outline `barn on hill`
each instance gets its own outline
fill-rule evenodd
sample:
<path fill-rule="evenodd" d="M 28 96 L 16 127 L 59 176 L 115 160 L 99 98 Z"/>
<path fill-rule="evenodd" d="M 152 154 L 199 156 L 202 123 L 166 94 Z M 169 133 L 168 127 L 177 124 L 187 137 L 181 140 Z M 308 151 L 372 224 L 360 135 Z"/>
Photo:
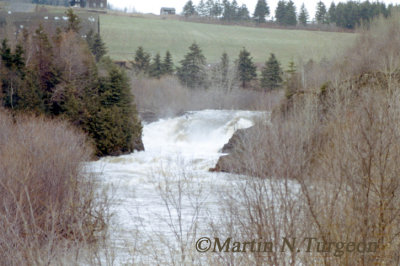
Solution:
<path fill-rule="evenodd" d="M 160 11 L 160 15 L 175 15 L 176 13 L 176 9 L 174 8 L 162 7 Z"/>

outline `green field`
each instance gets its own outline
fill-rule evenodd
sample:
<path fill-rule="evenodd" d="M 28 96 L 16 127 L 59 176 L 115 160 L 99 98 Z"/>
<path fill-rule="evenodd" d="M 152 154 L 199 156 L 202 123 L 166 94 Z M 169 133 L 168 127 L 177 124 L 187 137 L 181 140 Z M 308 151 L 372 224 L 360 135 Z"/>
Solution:
<path fill-rule="evenodd" d="M 108 47 L 110 56 L 117 60 L 132 60 L 137 46 L 141 46 L 153 55 L 159 51 L 163 56 L 167 49 L 171 51 L 175 62 L 181 60 L 186 53 L 190 44 L 196 41 L 202 49 L 209 63 L 218 62 L 222 53 L 226 51 L 232 59 L 237 57 L 241 48 L 246 47 L 251 53 L 257 63 L 263 63 L 271 53 L 275 53 L 279 60 L 285 65 L 292 59 L 297 60 L 300 56 L 304 60 L 313 59 L 318 60 L 324 57 L 332 57 L 338 49 L 342 49 L 355 39 L 356 34 L 315 31 L 289 30 L 258 28 L 237 26 L 228 26 L 187 22 L 176 20 L 168 20 L 111 15 L 101 15 L 101 34 Z"/>

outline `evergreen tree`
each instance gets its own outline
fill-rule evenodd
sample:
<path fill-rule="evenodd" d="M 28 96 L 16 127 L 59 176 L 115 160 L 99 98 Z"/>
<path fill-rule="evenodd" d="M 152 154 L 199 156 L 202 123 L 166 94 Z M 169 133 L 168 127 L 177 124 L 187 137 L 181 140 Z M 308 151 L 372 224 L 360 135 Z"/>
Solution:
<path fill-rule="evenodd" d="M 169 51 L 167 51 L 164 59 L 162 65 L 162 74 L 165 75 L 172 75 L 174 72 L 174 67 L 172 59 L 172 57 Z"/>
<path fill-rule="evenodd" d="M 256 68 L 249 53 L 244 47 L 240 52 L 238 61 L 237 62 L 238 73 L 239 79 L 243 88 L 246 88 L 247 84 L 253 80 L 257 77 Z"/>
<path fill-rule="evenodd" d="M 288 70 L 286 71 L 285 86 L 285 94 L 286 98 L 290 99 L 296 92 L 297 90 L 297 82 L 298 76 L 295 64 L 293 60 L 292 59 L 289 63 Z"/>
<path fill-rule="evenodd" d="M 16 49 L 14 53 L 12 53 L 11 49 L 6 39 L 4 39 L 0 50 L 1 58 L 2 67 L 0 72 L 2 93 L 0 93 L 0 96 L 2 96 L 2 100 L 3 106 L 13 109 L 17 106 L 20 94 L 20 89 L 22 85 L 25 74 L 25 65 L 23 55 L 23 50 L 21 45 L 17 45 Z"/>
<path fill-rule="evenodd" d="M 88 126 L 89 135 L 96 141 L 97 155 L 101 156 L 108 155 L 118 155 L 122 153 L 132 152 L 136 148 L 140 148 L 140 140 L 142 132 L 142 126 L 137 114 L 127 77 L 124 71 L 114 66 L 109 65 L 108 76 L 104 78 L 100 78 L 98 91 L 100 104 L 97 108 L 89 121 Z"/>
<path fill-rule="evenodd" d="M 237 20 L 237 17 L 239 16 L 237 16 L 239 8 L 239 6 L 236 0 L 233 0 L 230 6 L 231 6 L 231 15 L 230 15 L 232 19 L 233 20 Z"/>
<path fill-rule="evenodd" d="M 222 19 L 228 21 L 234 20 L 235 12 L 234 8 L 228 0 L 223 0 L 222 4 L 223 6 Z"/>
<path fill-rule="evenodd" d="M 240 21 L 246 21 L 250 20 L 250 15 L 249 10 L 248 10 L 246 5 L 242 5 L 238 10 L 237 16 L 237 20 Z"/>
<path fill-rule="evenodd" d="M 210 17 L 214 16 L 213 13 L 213 9 L 215 4 L 213 0 L 207 0 L 205 4 L 205 8 L 207 11 L 207 12 L 206 16 Z"/>
<path fill-rule="evenodd" d="M 301 7 L 300 12 L 298 19 L 299 23 L 303 25 L 304 26 L 306 26 L 309 18 L 308 12 L 305 7 L 304 2 Z"/>
<path fill-rule="evenodd" d="M 96 33 L 94 36 L 92 44 L 92 46 L 90 46 L 90 49 L 93 54 L 94 55 L 97 62 L 99 62 L 102 57 L 107 53 L 107 50 L 105 44 L 102 40 L 100 34 Z"/>
<path fill-rule="evenodd" d="M 336 6 L 334 2 L 332 2 L 329 9 L 328 14 L 330 24 L 331 23 L 336 23 Z"/>
<path fill-rule="evenodd" d="M 265 17 L 269 15 L 270 13 L 269 6 L 268 6 L 266 1 L 264 0 L 258 0 L 253 16 L 254 20 L 258 23 L 265 23 L 266 21 Z"/>
<path fill-rule="evenodd" d="M 36 50 L 34 55 L 32 59 L 31 59 L 35 69 L 37 80 L 38 87 L 42 94 L 47 114 L 48 113 L 55 115 L 59 115 L 59 107 L 52 99 L 52 94 L 55 90 L 56 86 L 60 81 L 60 74 L 55 62 L 54 58 L 53 47 L 48 37 L 47 33 L 43 29 L 42 25 L 40 25 L 33 36 L 33 44 Z"/>
<path fill-rule="evenodd" d="M 2 41 L 1 54 L 2 64 L 6 66 L 4 67 L 10 68 L 12 67 L 12 63 L 13 59 L 12 58 L 12 54 L 10 46 L 8 45 L 8 41 L 9 40 L 5 39 Z"/>
<path fill-rule="evenodd" d="M 217 18 L 221 16 L 223 12 L 223 4 L 221 4 L 220 0 L 216 0 L 214 3 L 213 8 L 212 6 L 211 16 L 215 18 Z"/>
<path fill-rule="evenodd" d="M 213 74 L 212 79 L 213 85 L 222 88 L 228 89 L 229 87 L 229 79 L 228 75 L 230 66 L 228 53 L 224 52 L 221 57 L 221 59 L 220 63 L 216 65 L 213 70 Z"/>
<path fill-rule="evenodd" d="M 273 53 L 271 53 L 270 57 L 266 62 L 264 68 L 263 66 L 261 82 L 261 88 L 272 90 L 280 86 L 280 85 L 282 81 L 281 75 L 282 71 L 280 67 L 280 65 L 278 61 Z"/>
<path fill-rule="evenodd" d="M 289 1 L 286 6 L 285 19 L 285 25 L 289 25 L 293 26 L 297 25 L 297 21 L 296 8 L 293 1 L 291 0 L 289 0 Z"/>
<path fill-rule="evenodd" d="M 199 46 L 194 42 L 189 48 L 189 52 L 185 55 L 184 59 L 180 61 L 181 65 L 178 69 L 177 73 L 178 77 L 182 83 L 188 87 L 193 88 L 204 86 L 206 85 L 206 81 L 207 77 L 205 69 L 206 59 L 203 54 Z"/>
<path fill-rule="evenodd" d="M 93 47 L 94 41 L 94 36 L 95 34 L 93 30 L 94 29 L 90 29 L 86 35 L 86 41 L 90 49 L 93 49 L 90 47 Z"/>
<path fill-rule="evenodd" d="M 321 1 L 320 0 L 317 4 L 316 10 L 315 19 L 318 24 L 326 24 L 328 22 L 327 19 L 327 12 L 325 4 Z"/>
<path fill-rule="evenodd" d="M 142 149 L 141 140 L 141 125 L 132 97 L 128 80 L 124 71 L 120 69 L 107 57 L 96 65 L 93 57 L 87 54 L 87 46 L 75 31 L 59 32 L 54 35 L 48 35 L 44 28 L 40 26 L 30 37 L 28 32 L 24 32 L 26 54 L 31 54 L 29 65 L 25 65 L 24 48 L 20 45 L 15 46 L 14 53 L 5 40 L 0 47 L 1 58 L 0 71 L 1 86 L 0 101 L 6 107 L 16 110 L 27 110 L 40 114 L 47 114 L 51 116 L 61 115 L 88 133 L 96 145 L 98 156 L 132 152 L 134 148 Z M 97 72 L 108 73 L 107 77 L 99 77 Z M 73 45 L 72 49 L 64 46 Z M 30 40 L 28 44 L 26 40 Z"/>
<path fill-rule="evenodd" d="M 73 12 L 72 8 L 69 8 L 65 13 L 68 18 L 68 22 L 66 30 L 69 31 L 73 31 L 78 33 L 80 29 L 80 22 L 81 22 L 78 16 Z"/>
<path fill-rule="evenodd" d="M 204 0 L 200 0 L 200 1 L 196 8 L 197 14 L 202 17 L 206 17 L 208 15 L 208 11 L 205 3 Z"/>
<path fill-rule="evenodd" d="M 225 52 L 224 52 L 221 58 L 220 67 L 220 69 L 222 81 L 223 84 L 227 82 L 229 69 L 229 57 L 227 53 Z"/>
<path fill-rule="evenodd" d="M 157 53 L 153 60 L 153 61 L 149 68 L 149 76 L 155 78 L 160 79 L 160 78 L 163 74 L 163 69 L 161 61 L 160 55 L 161 54 Z"/>
<path fill-rule="evenodd" d="M 286 23 L 285 21 L 286 13 L 286 2 L 283 0 L 279 0 L 277 6 L 276 10 L 275 11 L 275 18 L 278 24 L 283 25 L 287 24 Z"/>
<path fill-rule="evenodd" d="M 189 17 L 195 15 L 196 13 L 196 9 L 194 5 L 192 0 L 189 0 L 185 5 L 183 8 L 183 14 L 185 17 Z"/>
<path fill-rule="evenodd" d="M 136 73 L 141 73 L 139 72 L 147 73 L 149 69 L 150 61 L 150 54 L 146 53 L 141 45 L 140 45 L 136 51 L 134 60 L 132 63 L 134 70 L 135 68 Z"/>

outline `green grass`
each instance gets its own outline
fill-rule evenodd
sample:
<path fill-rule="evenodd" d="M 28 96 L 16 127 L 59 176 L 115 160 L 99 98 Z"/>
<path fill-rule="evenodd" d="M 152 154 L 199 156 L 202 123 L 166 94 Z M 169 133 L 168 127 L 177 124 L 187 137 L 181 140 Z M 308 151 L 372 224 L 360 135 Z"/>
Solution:
<path fill-rule="evenodd" d="M 328 58 L 334 55 L 336 51 L 342 49 L 355 39 L 356 34 L 329 32 L 294 30 L 271 29 L 196 23 L 186 22 L 175 20 L 166 20 L 112 15 L 101 15 L 101 34 L 108 47 L 109 55 L 116 60 L 132 60 L 137 46 L 143 46 L 145 50 L 154 55 L 159 51 L 163 57 L 167 49 L 171 52 L 175 63 L 182 59 L 187 52 L 190 45 L 195 41 L 200 45 L 209 63 L 216 63 L 225 50 L 232 60 L 236 59 L 242 47 L 246 47 L 250 52 L 256 63 L 264 63 L 271 53 L 275 53 L 278 59 L 285 67 L 291 59 L 296 60 L 300 57 L 304 60 L 312 59 L 319 60 L 324 57 Z"/>

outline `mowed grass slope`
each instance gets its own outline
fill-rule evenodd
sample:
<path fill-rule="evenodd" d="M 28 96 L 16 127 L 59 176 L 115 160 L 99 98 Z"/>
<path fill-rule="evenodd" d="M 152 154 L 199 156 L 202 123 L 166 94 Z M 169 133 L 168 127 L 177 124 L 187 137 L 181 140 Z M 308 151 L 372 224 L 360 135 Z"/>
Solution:
<path fill-rule="evenodd" d="M 271 29 L 236 26 L 229 26 L 187 22 L 175 20 L 167 20 L 110 15 L 101 15 L 101 34 L 108 47 L 109 55 L 116 60 L 132 60 L 137 46 L 143 46 L 145 50 L 154 55 L 158 52 L 163 56 L 168 49 L 171 53 L 176 64 L 187 52 L 190 45 L 195 41 L 200 45 L 209 64 L 218 62 L 223 52 L 227 52 L 232 60 L 237 58 L 240 50 L 245 47 L 250 51 L 256 63 L 264 63 L 271 53 L 275 53 L 278 58 L 285 66 L 292 59 L 296 61 L 300 56 L 304 61 L 310 59 L 319 60 L 324 57 L 328 58 L 334 55 L 337 50 L 341 50 L 355 39 L 356 34 L 329 32 L 294 30 Z"/>

